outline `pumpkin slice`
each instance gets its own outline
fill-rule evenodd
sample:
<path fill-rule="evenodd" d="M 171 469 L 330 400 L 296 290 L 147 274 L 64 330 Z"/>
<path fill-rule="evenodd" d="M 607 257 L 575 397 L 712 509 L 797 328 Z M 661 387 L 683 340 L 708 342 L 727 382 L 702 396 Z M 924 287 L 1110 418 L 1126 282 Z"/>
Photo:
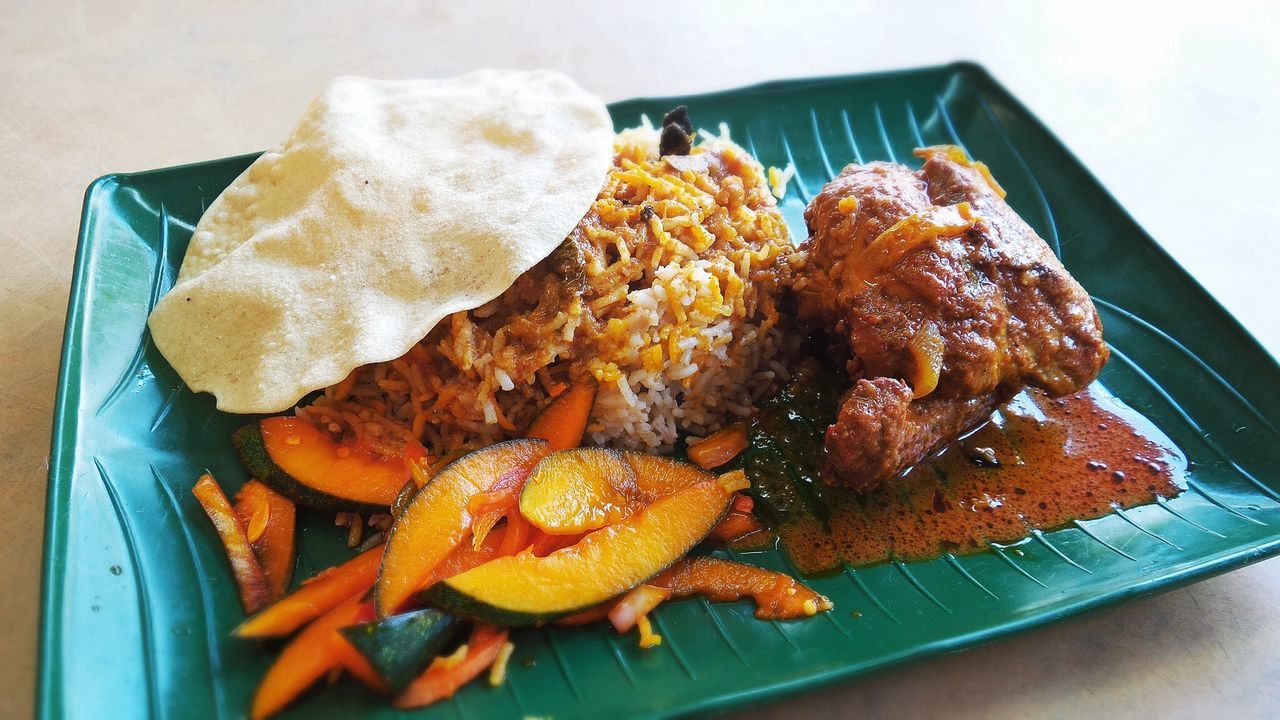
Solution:
<path fill-rule="evenodd" d="M 513 554 L 514 550 L 502 551 L 509 540 L 513 542 L 524 542 L 519 538 L 513 538 L 512 529 L 511 525 L 504 525 L 491 532 L 478 547 L 468 542 L 463 542 L 442 561 L 435 566 L 420 586 L 424 588 L 441 580 L 471 569 L 506 554 Z"/>
<path fill-rule="evenodd" d="M 520 513 L 546 534 L 571 535 L 597 529 L 616 522 L 657 499 L 698 483 L 714 480 L 715 476 L 692 465 L 661 457 L 632 452 L 620 452 L 597 448 L 580 448 L 551 453 L 534 468 L 520 495 Z"/>
<path fill-rule="evenodd" d="M 302 583 L 301 587 L 247 620 L 234 631 L 235 636 L 249 638 L 282 637 L 338 606 L 346 600 L 361 596 L 374 585 L 385 547 L 379 545 L 338 566 L 326 569 Z"/>
<path fill-rule="evenodd" d="M 250 544 L 263 569 L 272 601 L 277 600 L 287 593 L 296 564 L 296 506 L 292 501 L 256 480 L 250 480 L 236 494 L 236 511 L 246 530 Z"/>
<path fill-rule="evenodd" d="M 461 634 L 466 625 L 462 620 L 433 608 L 428 608 L 343 628 L 339 631 L 369 662 L 393 693 L 398 693 L 423 672 L 433 659 Z"/>
<path fill-rule="evenodd" d="M 295 417 L 271 417 L 241 428 L 233 434 L 233 443 L 242 462 L 250 474 L 299 504 L 319 510 L 369 513 L 386 512 L 410 476 L 406 458 L 383 456 L 360 448 L 340 445 L 306 421 Z"/>
<path fill-rule="evenodd" d="M 549 534 L 568 535 L 594 530 L 621 520 L 631 512 L 638 493 L 635 472 L 623 453 L 599 448 L 582 448 L 551 453 L 538 464 L 526 482 L 519 499 L 520 513 L 536 527 Z"/>
<path fill-rule="evenodd" d="M 637 499 L 645 505 L 698 483 L 714 480 L 716 476 L 691 464 L 664 457 L 629 451 L 626 456 L 635 473 L 636 481 Z"/>
<path fill-rule="evenodd" d="M 652 505 L 618 522 L 590 533 L 576 544 L 540 558 L 528 552 L 499 558 L 433 585 L 418 596 L 423 602 L 458 615 L 498 626 L 517 626 L 555 620 L 584 610 L 630 590 L 674 563 L 706 536 L 726 511 L 735 492 L 749 486 L 741 471 L 696 484 L 655 501 Z"/>
<path fill-rule="evenodd" d="M 461 633 L 465 624 L 459 619 L 429 608 L 367 622 L 346 628 L 340 631 L 364 658 L 383 683 L 398 693 L 423 671 L 442 648 Z M 473 568 L 499 556 L 510 528 L 503 526 L 489 534 L 479 548 L 464 542 L 433 569 L 423 587 Z"/>
<path fill-rule="evenodd" d="M 470 534 L 471 520 L 466 508 L 470 498 L 489 489 L 510 475 L 527 475 L 548 452 L 548 442 L 540 439 L 523 439 L 499 443 L 463 456 L 446 467 L 418 492 L 396 520 L 390 530 L 385 553 L 376 586 L 375 604 L 379 618 L 392 614 L 421 587 L 438 564 L 451 554 Z"/>

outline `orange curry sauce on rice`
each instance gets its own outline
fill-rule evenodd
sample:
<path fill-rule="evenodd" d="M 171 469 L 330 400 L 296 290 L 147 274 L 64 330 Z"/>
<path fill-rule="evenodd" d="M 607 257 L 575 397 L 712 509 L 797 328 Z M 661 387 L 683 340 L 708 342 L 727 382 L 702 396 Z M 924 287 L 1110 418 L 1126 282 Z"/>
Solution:
<path fill-rule="evenodd" d="M 789 277 L 793 248 L 761 165 L 744 150 L 726 139 L 713 138 L 684 155 L 659 156 L 655 132 L 629 131 L 618 136 L 613 166 L 595 203 L 564 244 L 493 301 L 471 311 L 454 313 L 400 359 L 362 367 L 296 413 L 337 436 L 378 441 L 417 440 L 434 454 L 519 436 L 541 409 L 571 382 L 589 373 L 600 383 L 587 435 L 593 442 L 658 452 L 671 450 L 679 434 L 697 437 L 750 415 L 755 401 L 770 390 L 782 369 L 777 303 Z"/>

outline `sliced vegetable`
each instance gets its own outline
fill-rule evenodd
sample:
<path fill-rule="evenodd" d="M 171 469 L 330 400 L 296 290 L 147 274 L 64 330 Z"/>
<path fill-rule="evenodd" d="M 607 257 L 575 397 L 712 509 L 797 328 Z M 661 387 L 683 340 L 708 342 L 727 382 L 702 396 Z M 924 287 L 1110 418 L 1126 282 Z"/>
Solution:
<path fill-rule="evenodd" d="M 678 560 L 707 535 L 729 506 L 734 492 L 748 486 L 744 474 L 737 472 L 693 485 L 666 497 L 619 522 L 588 534 L 578 543 L 541 558 L 528 553 L 499 558 L 431 586 L 422 595 L 430 604 L 461 616 L 501 626 L 525 625 L 568 616 L 630 590 Z"/>
<path fill-rule="evenodd" d="M 373 454 L 357 447 L 339 445 L 308 422 L 297 417 L 271 417 L 241 428 L 233 434 L 233 441 L 242 462 L 250 473 L 277 491 L 305 506 L 321 510 L 371 513 L 386 511 L 409 476 L 406 458 Z"/>
<path fill-rule="evenodd" d="M 704 469 L 712 469 L 730 462 L 750 445 L 745 425 L 740 423 L 725 427 L 706 437 L 703 441 L 689 447 L 688 454 L 690 461 Z"/>
<path fill-rule="evenodd" d="M 566 392 L 564 386 L 552 395 L 555 399 L 531 425 L 527 434 L 530 438 L 547 440 L 551 451 L 576 447 L 580 444 L 594 400 L 597 384 L 593 377 L 585 377 Z M 473 541 L 478 544 L 498 522 L 516 512 L 525 478 L 519 478 L 519 482 L 504 482 L 496 484 L 487 492 L 475 496 L 468 502 L 468 511 L 472 518 Z"/>
<path fill-rule="evenodd" d="M 363 535 L 364 522 L 361 514 L 350 512 L 337 512 L 334 518 L 334 525 L 338 527 L 343 527 L 347 529 L 347 533 L 346 548 L 353 549 L 360 545 Z"/>
<path fill-rule="evenodd" d="M 368 664 L 371 672 L 384 684 L 398 692 L 423 669 L 438 652 L 464 628 L 461 621 L 431 608 L 375 620 L 371 605 L 368 618 L 362 617 L 360 625 L 344 629 L 343 634 Z M 424 586 L 476 567 L 499 556 L 507 539 L 508 527 L 500 527 L 490 534 L 478 548 L 464 542 L 434 568 Z M 421 614 L 439 616 L 439 623 L 428 623 L 425 616 L 409 622 L 407 618 L 414 618 Z M 421 651 L 420 662 L 415 665 L 414 647 Z M 428 625 L 436 629 L 429 631 Z"/>
<path fill-rule="evenodd" d="M 394 517 L 398 517 L 409 503 L 420 487 L 412 478 L 406 481 L 397 495 L 390 508 L 390 514 Z"/>
<path fill-rule="evenodd" d="M 265 533 L 271 510 L 269 500 L 265 493 L 256 492 L 257 487 L 266 487 L 255 480 L 249 480 L 235 495 L 234 509 L 251 545 L 259 540 Z"/>
<path fill-rule="evenodd" d="M 575 626 L 586 625 L 607 620 L 610 612 L 613 608 L 613 603 L 607 602 L 559 619 L 554 621 L 554 624 L 564 626 Z"/>
<path fill-rule="evenodd" d="M 731 548 L 739 550 L 753 550 L 767 548 L 775 539 L 774 533 L 750 512 L 731 509 L 711 533 L 712 538 Z"/>
<path fill-rule="evenodd" d="M 486 535 L 505 517 L 514 514 L 518 506 L 519 497 L 528 475 L 519 473 L 509 473 L 504 475 L 486 491 L 472 496 L 467 503 L 467 513 L 472 518 L 471 527 L 473 542 L 477 547 L 483 542 Z"/>
<path fill-rule="evenodd" d="M 471 497 L 486 491 L 509 475 L 526 476 L 549 451 L 547 441 L 539 439 L 524 439 L 499 443 L 466 455 L 450 464 L 417 493 L 391 528 L 376 587 L 376 606 L 379 618 L 391 615 L 420 587 L 435 567 L 460 545 L 470 532 L 471 520 L 466 508 Z"/>
<path fill-rule="evenodd" d="M 410 684 L 394 701 L 394 706 L 403 709 L 421 707 L 453 696 L 457 690 L 482 673 L 497 661 L 507 641 L 508 631 L 480 625 L 475 628 L 466 646 L 466 652 L 460 661 L 438 657 L 427 670 Z"/>
<path fill-rule="evenodd" d="M 607 616 L 609 621 L 618 633 L 626 633 L 636 625 L 639 620 L 646 617 L 656 607 L 672 595 L 669 589 L 647 584 L 642 584 L 624 595 L 609 611 Z"/>
<path fill-rule="evenodd" d="M 388 683 L 372 664 L 368 658 L 357 649 L 343 636 L 333 643 L 334 651 L 340 666 L 369 689 L 382 694 L 391 694 L 391 689 Z M 361 607 L 361 611 L 355 622 L 363 620 L 365 615 L 372 616 L 372 602 L 364 602 Z"/>
<path fill-rule="evenodd" d="M 469 543 L 462 543 L 441 562 L 437 564 L 420 586 L 425 588 L 439 581 L 471 569 L 503 555 L 512 554 L 515 550 L 505 551 L 509 542 L 521 542 L 510 536 L 518 534 L 522 537 L 527 537 L 527 533 L 521 533 L 509 526 L 503 526 L 490 533 L 479 547 Z"/>
<path fill-rule="evenodd" d="M 728 547 L 739 550 L 759 550 L 767 548 L 776 541 L 776 535 L 753 514 L 754 500 L 750 496 L 738 495 L 734 500 L 729 511 L 712 532 L 710 537 L 721 542 Z"/>
<path fill-rule="evenodd" d="M 236 494 L 236 510 L 247 531 L 248 538 L 265 574 L 271 600 L 277 600 L 287 593 L 296 564 L 296 507 L 292 501 L 256 480 L 250 480 Z"/>
<path fill-rule="evenodd" d="M 500 557 L 513 555 L 528 547 L 533 530 L 531 526 L 517 511 L 509 517 L 505 528 L 506 534 L 498 551 L 497 555 Z M 429 587 L 424 582 L 423 587 Z"/>
<path fill-rule="evenodd" d="M 254 553 L 235 511 L 214 478 L 206 473 L 199 478 L 192 491 L 213 524 L 228 557 L 244 611 L 248 614 L 257 612 L 270 602 L 270 592 L 263 569 Z"/>
<path fill-rule="evenodd" d="M 394 693 L 399 693 L 416 677 L 421 674 L 433 659 L 461 634 L 465 624 L 456 617 L 428 608 L 343 628 L 339 631 L 367 660 L 372 668 Z"/>
<path fill-rule="evenodd" d="M 578 447 L 581 443 L 595 399 L 598 385 L 596 380 L 590 375 L 574 382 L 568 389 L 554 398 L 533 422 L 526 433 L 526 437 L 544 439 L 549 442 L 553 451 Z"/>
<path fill-rule="evenodd" d="M 518 505 L 515 492 L 511 491 L 484 492 L 472 498 L 468 505 L 468 513 L 472 519 L 471 523 L 472 543 L 478 547 L 503 518 L 511 514 Z"/>
<path fill-rule="evenodd" d="M 674 598 L 702 595 L 713 601 L 722 602 L 734 601 L 744 597 L 751 597 L 756 605 L 755 616 L 761 619 L 778 620 L 808 617 L 834 607 L 826 597 L 815 592 L 788 575 L 741 563 L 709 557 L 690 557 L 679 561 L 650 581 L 652 585 L 668 589 Z"/>
<path fill-rule="evenodd" d="M 559 535 L 549 534 L 530 526 L 530 534 L 526 547 L 529 552 L 538 557 L 543 557 L 553 552 L 573 545 L 580 541 L 587 533 L 583 533 L 568 535 Z M 502 553 L 506 555 L 515 553 Z"/>
<path fill-rule="evenodd" d="M 677 461 L 669 458 L 641 453 L 629 452 L 625 454 L 635 473 L 636 480 L 637 498 L 640 502 L 647 504 L 700 482 L 714 480 L 716 476 L 691 464 Z"/>
<path fill-rule="evenodd" d="M 612 524 L 659 498 L 666 496 L 697 483 L 714 480 L 714 476 L 692 465 L 661 457 L 631 452 L 619 452 L 597 448 L 579 448 L 552 453 L 537 465 L 526 483 L 520 497 L 520 512 L 537 527 L 547 534 L 576 534 Z"/>
<path fill-rule="evenodd" d="M 538 463 L 526 482 L 519 498 L 520 513 L 540 530 L 554 535 L 577 534 L 618 522 L 632 512 L 633 499 L 638 496 L 636 474 L 625 455 L 619 452 L 600 448 L 578 448 L 552 453 Z"/>
<path fill-rule="evenodd" d="M 327 569 L 307 580 L 296 590 L 247 620 L 233 632 L 236 636 L 249 638 L 283 637 L 348 600 L 360 597 L 374 585 L 382 558 L 384 547 L 379 545 L 338 566 Z"/>
<path fill-rule="evenodd" d="M 443 469 L 456 460 L 472 451 L 464 449 L 456 449 L 446 453 L 432 463 L 426 464 L 419 462 L 411 465 L 411 479 L 418 488 L 423 487 Z"/>
<path fill-rule="evenodd" d="M 311 685 L 335 668 L 345 667 L 344 660 L 351 661 L 346 649 L 351 646 L 337 631 L 341 628 L 358 622 L 364 609 L 359 597 L 348 599 L 316 620 L 286 646 L 263 678 L 254 696 L 250 716 L 255 720 L 271 716 L 284 708 Z M 362 671 L 357 671 L 364 679 L 376 682 L 376 674 L 372 677 Z"/>

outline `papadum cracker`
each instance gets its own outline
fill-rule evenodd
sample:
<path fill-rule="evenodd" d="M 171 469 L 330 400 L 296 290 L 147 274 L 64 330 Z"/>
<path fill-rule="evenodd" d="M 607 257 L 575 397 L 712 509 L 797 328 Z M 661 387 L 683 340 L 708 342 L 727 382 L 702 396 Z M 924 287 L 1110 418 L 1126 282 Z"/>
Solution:
<path fill-rule="evenodd" d="M 518 276 L 552 252 L 589 210 L 612 162 L 612 125 L 603 103 L 560 74 L 548 72 L 481 71 L 448 80 L 379 81 L 356 78 L 338 78 L 312 103 L 285 143 L 257 159 L 210 207 L 197 226 L 175 287 L 158 303 L 149 320 L 155 344 L 191 389 L 214 393 L 220 410 L 245 413 L 276 412 L 290 407 L 308 392 L 339 382 L 357 366 L 399 358 L 448 314 L 477 307 L 504 292 Z"/>

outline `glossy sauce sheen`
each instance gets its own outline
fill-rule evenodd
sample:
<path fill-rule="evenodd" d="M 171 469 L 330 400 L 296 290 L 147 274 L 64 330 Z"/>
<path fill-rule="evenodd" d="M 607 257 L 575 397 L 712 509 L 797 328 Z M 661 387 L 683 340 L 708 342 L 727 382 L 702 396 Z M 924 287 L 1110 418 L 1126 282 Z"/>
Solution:
<path fill-rule="evenodd" d="M 1187 462 L 1171 441 L 1152 424 L 1097 385 L 1065 398 L 1050 399 L 1039 391 L 1025 391 L 995 414 L 990 421 L 934 457 L 872 492 L 863 494 L 822 484 L 815 471 L 821 464 L 821 436 L 814 434 L 834 393 L 796 388 L 807 379 L 800 376 L 782 396 L 783 402 L 763 410 L 753 432 L 766 450 L 747 458 L 747 469 L 766 512 L 772 514 L 781 545 L 800 571 L 813 574 L 845 564 L 866 565 L 893 559 L 911 560 L 984 550 L 990 542 L 1012 542 L 1026 537 L 1033 528 L 1055 528 L 1073 520 L 1092 518 L 1180 493 Z M 803 422 L 801 410 L 818 413 L 818 422 Z M 785 413 L 777 412 L 785 405 L 795 406 Z"/>

